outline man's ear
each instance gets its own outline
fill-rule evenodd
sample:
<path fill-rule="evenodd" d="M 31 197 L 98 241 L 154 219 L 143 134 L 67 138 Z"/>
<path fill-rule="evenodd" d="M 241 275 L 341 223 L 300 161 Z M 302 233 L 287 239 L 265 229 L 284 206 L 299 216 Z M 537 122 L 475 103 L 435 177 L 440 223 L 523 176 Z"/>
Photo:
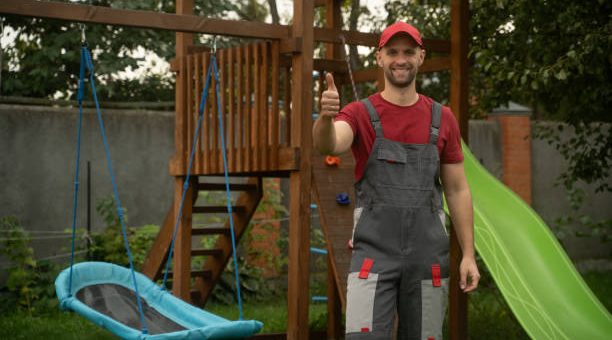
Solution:
<path fill-rule="evenodd" d="M 376 53 L 376 58 L 377 64 L 380 68 L 381 67 L 383 66 L 381 58 L 381 52 L 379 49 Z"/>
<path fill-rule="evenodd" d="M 419 68 L 423 63 L 425 59 L 426 54 L 426 50 L 422 48 L 419 48 L 420 52 L 419 65 L 418 64 Z"/>

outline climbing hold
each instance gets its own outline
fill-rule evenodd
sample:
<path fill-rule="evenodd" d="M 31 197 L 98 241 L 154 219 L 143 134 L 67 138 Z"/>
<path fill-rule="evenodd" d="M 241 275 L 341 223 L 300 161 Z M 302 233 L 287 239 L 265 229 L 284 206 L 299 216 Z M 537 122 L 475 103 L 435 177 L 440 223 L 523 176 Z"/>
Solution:
<path fill-rule="evenodd" d="M 336 156 L 326 156 L 325 159 L 325 164 L 328 166 L 339 166 L 341 162 L 340 158 Z"/>
<path fill-rule="evenodd" d="M 345 192 L 339 193 L 341 194 L 336 195 L 336 202 L 340 205 L 349 205 L 350 203 L 349 195 Z"/>

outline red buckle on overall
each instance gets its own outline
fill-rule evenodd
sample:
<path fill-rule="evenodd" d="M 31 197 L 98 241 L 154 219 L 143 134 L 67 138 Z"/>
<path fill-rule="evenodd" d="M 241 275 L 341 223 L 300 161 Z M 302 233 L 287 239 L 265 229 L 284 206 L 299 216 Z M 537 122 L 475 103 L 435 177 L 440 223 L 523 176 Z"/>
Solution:
<path fill-rule="evenodd" d="M 441 286 L 440 271 L 440 265 L 438 264 L 433 264 L 431 268 L 432 270 L 432 285 L 435 287 L 439 287 Z"/>
<path fill-rule="evenodd" d="M 369 275 L 369 273 L 373 265 L 374 260 L 369 258 L 365 258 L 363 261 L 361 269 L 359 274 L 359 278 L 362 279 L 367 279 Z"/>
<path fill-rule="evenodd" d="M 361 332 L 364 333 L 366 333 L 370 331 L 369 328 L 365 327 L 363 327 L 362 329 L 361 327 Z"/>

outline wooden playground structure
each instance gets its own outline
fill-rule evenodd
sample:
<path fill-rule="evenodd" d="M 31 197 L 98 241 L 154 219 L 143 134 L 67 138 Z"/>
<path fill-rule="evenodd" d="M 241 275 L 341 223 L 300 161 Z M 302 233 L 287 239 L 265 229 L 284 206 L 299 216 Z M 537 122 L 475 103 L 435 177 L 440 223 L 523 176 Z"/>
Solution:
<path fill-rule="evenodd" d="M 322 226 L 328 243 L 329 274 L 327 339 L 342 338 L 341 311 L 345 303 L 346 278 L 350 254 L 346 247 L 352 228 L 352 208 L 336 205 L 332 197 L 339 191 L 352 191 L 352 157 L 344 154 L 341 168 L 332 169 L 323 165 L 322 157 L 313 151 L 311 128 L 315 88 L 321 89 L 323 76 L 313 81 L 313 71 L 334 72 L 338 84 L 349 80 L 342 43 L 375 47 L 378 42 L 378 34 L 342 30 L 341 0 L 294 0 L 293 25 L 281 25 L 205 18 L 193 15 L 194 0 L 176 0 L 176 14 L 118 9 L 97 6 L 27 0 L 2 0 L 0 4 L 0 13 L 94 24 L 104 24 L 176 31 L 176 55 L 170 64 L 176 75 L 175 153 L 170 161 L 169 171 L 174 180 L 174 203 L 169 210 L 142 270 L 150 279 L 158 278 L 169 250 L 193 140 L 204 76 L 210 60 L 210 50 L 194 44 L 194 33 L 253 38 L 255 42 L 216 51 L 220 75 L 220 101 L 225 115 L 223 124 L 227 141 L 226 150 L 222 150 L 218 138 L 219 123 L 213 106 L 217 103 L 215 91 L 209 91 L 209 105 L 204 112 L 203 129 L 199 135 L 187 200 L 183 211 L 173 259 L 172 288 L 174 295 L 203 307 L 232 254 L 228 222 L 224 227 L 192 228 L 192 215 L 225 212 L 225 207 L 196 205 L 198 191 L 226 190 L 224 185 L 206 181 L 207 177 L 223 175 L 222 153 L 227 152 L 229 175 L 239 179 L 231 184 L 231 190 L 240 193 L 234 204 L 234 221 L 237 240 L 243 234 L 262 196 L 262 177 L 289 177 L 290 188 L 289 227 L 288 308 L 287 339 L 308 339 L 309 279 L 311 207 L 313 196 L 319 206 Z M 468 139 L 468 27 L 469 5 L 468 0 L 451 0 L 451 41 L 424 39 L 426 49 L 444 57 L 427 58 L 420 72 L 450 70 L 450 106 L 458 120 L 464 141 Z M 458 289 L 459 245 L 451 231 L 451 268 L 449 332 L 451 339 L 467 339 L 467 296 Z M 382 73 L 375 68 L 353 72 L 355 82 L 377 82 L 382 87 Z M 218 234 L 215 246 L 209 249 L 192 249 L 192 236 Z M 325 9 L 325 27 L 313 27 L 315 8 Z M 192 271 L 192 259 L 195 255 L 205 257 L 203 267 Z M 318 43 L 324 44 L 325 58 L 313 58 Z"/>

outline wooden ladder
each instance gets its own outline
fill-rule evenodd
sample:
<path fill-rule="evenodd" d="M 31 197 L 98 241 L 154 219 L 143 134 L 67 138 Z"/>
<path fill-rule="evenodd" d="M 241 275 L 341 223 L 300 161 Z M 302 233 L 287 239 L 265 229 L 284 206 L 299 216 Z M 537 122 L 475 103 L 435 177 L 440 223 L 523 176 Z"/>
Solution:
<path fill-rule="evenodd" d="M 190 294 L 191 303 L 200 306 L 204 306 L 211 294 L 232 255 L 232 248 L 229 218 L 221 225 L 192 228 L 190 224 L 192 238 L 197 237 L 211 237 L 215 238 L 213 247 L 205 248 L 197 247 L 191 249 L 191 257 L 193 262 L 194 257 L 204 257 L 202 265 L 198 267 L 192 265 L 190 275 L 193 279 Z M 261 177 L 251 177 L 244 183 L 237 183 L 230 181 L 230 191 L 241 193 L 232 205 L 235 238 L 237 244 L 246 230 L 255 211 L 263 195 L 263 186 Z M 155 281 L 162 277 L 172 239 L 172 235 L 176 218 L 171 207 L 143 266 L 142 273 Z M 191 199 L 186 199 L 184 205 L 191 204 L 192 214 L 227 214 L 227 208 L 226 204 L 212 205 L 201 205 L 197 204 L 198 193 L 203 191 L 214 192 L 224 192 L 226 188 L 225 183 L 200 183 L 192 181 L 193 194 Z M 168 272 L 168 286 L 170 286 L 173 272 Z M 189 222 L 193 218 L 187 218 Z M 182 211 L 189 211 L 189 208 Z"/>

